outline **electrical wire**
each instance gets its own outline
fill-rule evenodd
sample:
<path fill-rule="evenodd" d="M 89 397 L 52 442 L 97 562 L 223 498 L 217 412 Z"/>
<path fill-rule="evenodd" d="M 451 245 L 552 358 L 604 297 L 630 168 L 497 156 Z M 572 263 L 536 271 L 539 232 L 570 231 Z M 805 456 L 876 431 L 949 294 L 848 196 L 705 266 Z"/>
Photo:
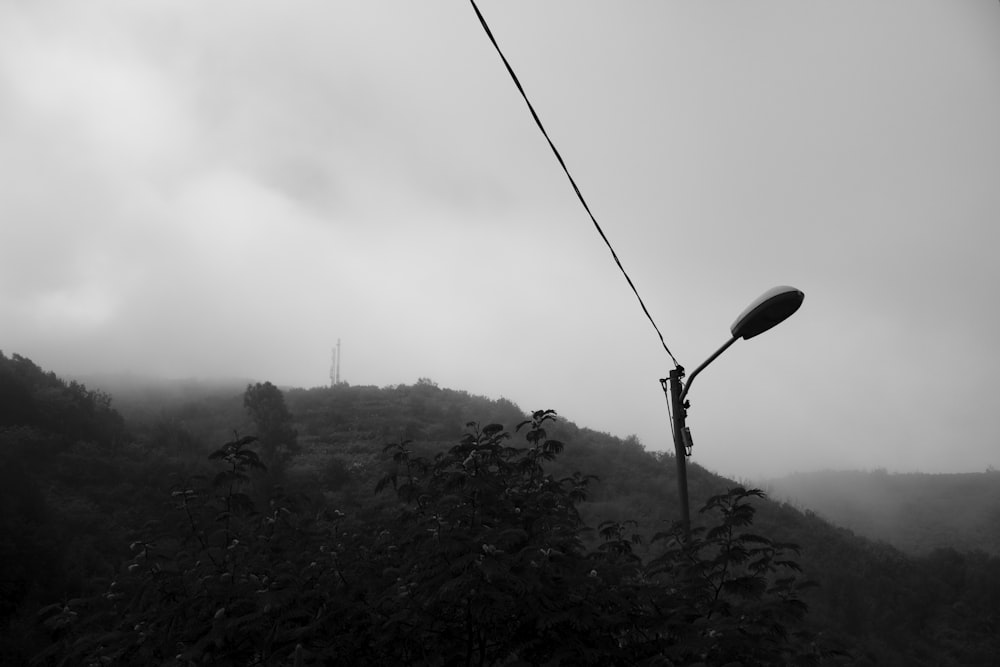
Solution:
<path fill-rule="evenodd" d="M 580 202 L 589 216 L 594 226 L 611 253 L 614 260 L 636 297 L 644 313 L 656 332 L 664 349 L 674 363 L 675 367 L 680 365 L 668 347 L 661 332 L 642 299 L 632 280 L 624 268 L 608 238 L 596 219 L 558 150 L 549 136 L 518 78 L 498 44 L 484 17 L 476 4 L 475 0 L 469 0 L 483 28 L 501 59 L 514 84 L 524 100 L 535 122 L 563 170 L 574 190 Z"/>
<path fill-rule="evenodd" d="M 675 442 L 677 436 L 674 422 L 671 397 L 669 393 L 668 383 L 668 379 L 661 379 L 660 383 L 666 399 L 670 429 Z"/>

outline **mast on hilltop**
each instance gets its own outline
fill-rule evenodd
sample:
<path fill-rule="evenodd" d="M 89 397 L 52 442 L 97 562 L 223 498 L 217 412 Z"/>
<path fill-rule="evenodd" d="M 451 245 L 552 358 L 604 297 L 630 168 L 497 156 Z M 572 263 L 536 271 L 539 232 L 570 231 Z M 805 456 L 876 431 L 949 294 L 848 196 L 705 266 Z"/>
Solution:
<path fill-rule="evenodd" d="M 337 345 L 332 351 L 332 359 L 330 373 L 331 386 L 335 386 L 341 384 L 340 375 L 341 345 L 341 341 L 338 337 Z"/>

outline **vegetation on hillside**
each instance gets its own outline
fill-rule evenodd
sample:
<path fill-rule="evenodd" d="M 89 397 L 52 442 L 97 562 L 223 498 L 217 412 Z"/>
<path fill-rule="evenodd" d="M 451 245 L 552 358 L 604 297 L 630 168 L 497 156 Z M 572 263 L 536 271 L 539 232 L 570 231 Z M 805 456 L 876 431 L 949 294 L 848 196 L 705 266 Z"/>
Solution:
<path fill-rule="evenodd" d="M 849 651 L 851 664 L 990 664 L 999 653 L 996 600 L 1000 599 L 1000 560 L 982 553 L 940 551 L 918 559 L 832 526 L 815 515 L 768 501 L 694 465 L 689 472 L 693 507 L 703 506 L 690 542 L 677 534 L 673 460 L 644 451 L 636 438 L 620 439 L 555 420 L 551 410 L 526 415 L 513 404 L 440 388 L 429 381 L 387 388 L 341 386 L 283 392 L 267 383 L 159 402 L 155 394 L 129 402 L 123 419 L 106 395 L 48 374 L 23 357 L 1 356 L 0 413 L 4 585 L 0 662 L 7 664 L 389 664 L 766 664 L 838 661 L 838 648 Z"/>

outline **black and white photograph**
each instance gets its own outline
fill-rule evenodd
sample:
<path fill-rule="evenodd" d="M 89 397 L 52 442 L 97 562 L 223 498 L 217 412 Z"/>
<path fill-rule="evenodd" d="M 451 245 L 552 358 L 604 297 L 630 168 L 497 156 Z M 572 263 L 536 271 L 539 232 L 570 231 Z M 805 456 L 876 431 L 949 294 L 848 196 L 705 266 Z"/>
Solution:
<path fill-rule="evenodd" d="M 1000 651 L 1000 1 L 978 0 L 617 0 L 0 0 L 0 665 L 355 666 L 995 665 Z"/>

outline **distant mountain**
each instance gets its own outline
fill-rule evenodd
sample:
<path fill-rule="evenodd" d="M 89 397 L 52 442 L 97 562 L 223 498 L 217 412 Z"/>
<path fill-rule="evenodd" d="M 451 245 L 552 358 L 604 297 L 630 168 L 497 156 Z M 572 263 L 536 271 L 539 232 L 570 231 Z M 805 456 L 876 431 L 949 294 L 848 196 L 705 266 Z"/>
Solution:
<path fill-rule="evenodd" d="M 167 378 L 150 375 L 127 373 L 92 373 L 77 375 L 73 379 L 91 388 L 110 394 L 114 399 L 115 407 L 129 419 L 145 417 L 148 411 L 160 412 L 166 409 L 171 409 L 180 404 L 223 395 L 240 396 L 251 380 L 242 378 Z"/>
<path fill-rule="evenodd" d="M 765 485 L 772 498 L 787 501 L 800 508 L 813 511 L 830 522 L 850 529 L 870 539 L 885 541 L 910 554 L 921 555 L 944 548 L 966 551 L 980 550 L 1000 556 L 1000 472 L 953 474 L 891 474 L 884 471 L 823 471 L 797 474 L 768 481 Z"/>

